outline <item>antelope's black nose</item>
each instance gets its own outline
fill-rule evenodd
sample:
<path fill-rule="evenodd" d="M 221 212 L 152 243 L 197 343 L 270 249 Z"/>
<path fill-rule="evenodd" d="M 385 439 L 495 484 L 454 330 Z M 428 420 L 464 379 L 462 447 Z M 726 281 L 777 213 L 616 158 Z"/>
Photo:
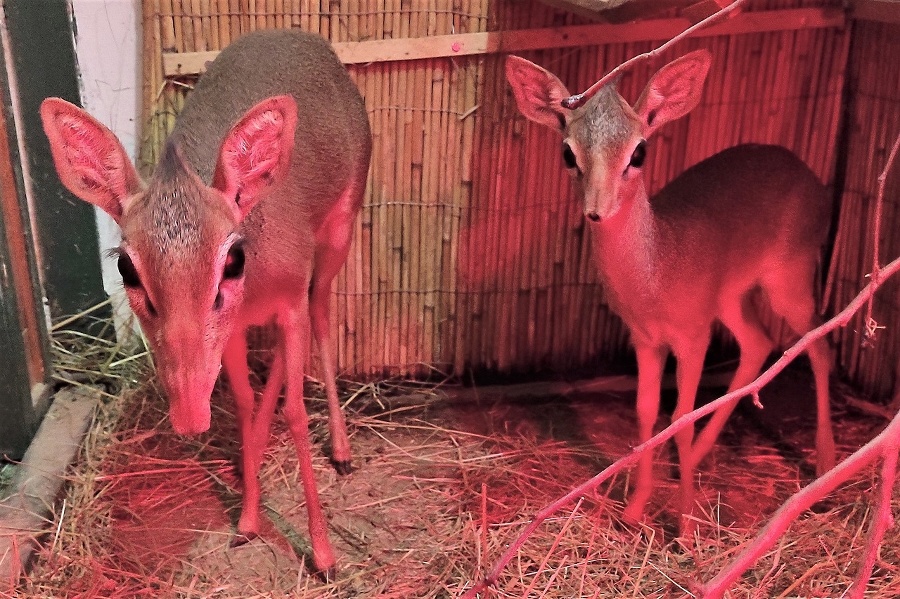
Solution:
<path fill-rule="evenodd" d="M 600 220 L 600 215 L 595 212 L 590 212 L 585 215 L 592 221 L 597 222 Z"/>

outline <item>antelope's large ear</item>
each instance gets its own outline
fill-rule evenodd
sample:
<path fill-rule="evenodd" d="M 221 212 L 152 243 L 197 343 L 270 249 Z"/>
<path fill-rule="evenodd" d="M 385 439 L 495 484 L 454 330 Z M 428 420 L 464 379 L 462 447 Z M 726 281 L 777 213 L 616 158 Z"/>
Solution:
<path fill-rule="evenodd" d="M 556 76 L 539 66 L 521 57 L 510 55 L 506 61 L 506 76 L 513 90 L 517 105 L 521 113 L 528 119 L 561 132 L 565 126 L 565 116 L 571 111 L 561 106 L 561 101 L 570 96 L 568 90 Z"/>
<path fill-rule="evenodd" d="M 681 57 L 663 67 L 652 77 L 633 108 L 642 121 L 644 138 L 646 139 L 662 125 L 685 115 L 698 104 L 702 94 L 703 86 L 712 61 L 711 53 L 706 50 L 697 50 Z"/>
<path fill-rule="evenodd" d="M 270 188 L 281 180 L 287 171 L 291 158 L 297 121 L 297 107 L 293 96 L 286 95 L 267 98 L 248 110 L 242 118 L 235 124 L 222 142 L 213 180 L 213 187 L 222 192 L 228 200 L 234 202 L 242 220 Z"/>
<path fill-rule="evenodd" d="M 66 188 L 79 198 L 104 209 L 118 224 L 129 198 L 141 190 L 140 178 L 118 139 L 110 130 L 82 109 L 60 98 L 47 98 L 40 105 L 40 114 L 44 130 L 49 140 L 52 155 L 59 178 Z"/>

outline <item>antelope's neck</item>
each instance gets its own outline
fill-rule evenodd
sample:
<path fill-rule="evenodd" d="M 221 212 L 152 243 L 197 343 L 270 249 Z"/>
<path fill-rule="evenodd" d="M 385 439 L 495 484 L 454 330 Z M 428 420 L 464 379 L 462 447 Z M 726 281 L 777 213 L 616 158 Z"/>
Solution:
<path fill-rule="evenodd" d="M 628 320 L 626 311 L 635 306 L 653 304 L 658 296 L 659 278 L 657 267 L 660 249 L 660 231 L 648 199 L 643 195 L 628 204 L 616 215 L 591 227 L 594 256 L 611 305 L 615 311 Z"/>

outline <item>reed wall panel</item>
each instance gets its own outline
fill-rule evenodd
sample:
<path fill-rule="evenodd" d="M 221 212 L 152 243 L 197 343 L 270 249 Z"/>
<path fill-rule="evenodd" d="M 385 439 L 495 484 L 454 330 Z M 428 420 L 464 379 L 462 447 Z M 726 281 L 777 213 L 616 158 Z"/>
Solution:
<path fill-rule="evenodd" d="M 829 299 L 833 307 L 843 307 L 868 283 L 873 267 L 872 258 L 876 236 L 874 218 L 878 187 L 878 177 L 884 168 L 893 144 L 900 132 L 900 38 L 900 25 L 862 21 L 854 23 L 849 66 L 847 121 L 842 154 L 839 160 L 843 176 L 840 217 L 832 267 L 833 283 Z M 888 396 L 893 390 L 896 407 L 900 406 L 900 281 L 896 277 L 885 284 L 874 299 L 872 316 L 879 327 L 874 344 L 864 343 L 865 309 L 840 332 L 837 345 L 839 365 L 861 389 L 874 396 Z M 896 163 L 886 179 L 879 251 L 882 266 L 900 255 L 900 164 Z"/>
<path fill-rule="evenodd" d="M 606 307 L 591 261 L 590 240 L 561 161 L 559 136 L 519 116 L 504 76 L 502 52 L 465 56 L 347 65 L 366 100 L 374 135 L 373 166 L 349 261 L 336 281 L 334 301 L 337 359 L 342 371 L 356 377 L 442 373 L 565 371 L 597 367 L 627 353 L 627 331 Z M 687 167 L 721 149 L 744 141 L 780 143 L 797 151 L 830 187 L 834 185 L 849 33 L 845 27 L 822 28 L 697 38 L 680 44 L 667 59 L 701 46 L 712 50 L 715 60 L 700 106 L 689 116 L 664 128 L 654 140 L 646 168 L 652 193 Z M 295 27 L 320 33 L 335 42 L 416 38 L 455 33 L 499 32 L 583 24 L 588 21 L 534 1 L 460 0 L 422 3 L 405 0 L 278 0 L 145 0 L 145 168 L 155 163 L 158 150 L 193 81 L 163 77 L 161 53 L 218 50 L 243 32 L 262 28 Z M 519 52 L 558 74 L 573 92 L 582 90 L 609 69 L 665 40 L 610 44 Z M 633 101 L 654 69 L 644 65 L 620 81 L 621 94 Z M 835 6 L 841 3 L 783 0 L 752 3 L 753 11 Z"/>

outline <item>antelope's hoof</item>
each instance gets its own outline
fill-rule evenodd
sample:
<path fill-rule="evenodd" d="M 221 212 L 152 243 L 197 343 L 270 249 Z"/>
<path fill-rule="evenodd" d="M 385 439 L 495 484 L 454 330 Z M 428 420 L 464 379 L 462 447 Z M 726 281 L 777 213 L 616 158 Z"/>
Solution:
<path fill-rule="evenodd" d="M 630 517 L 624 516 L 621 518 L 617 518 L 613 520 L 615 528 L 624 533 L 634 535 L 639 535 L 644 540 L 649 541 L 660 538 L 658 529 L 655 524 L 650 519 L 644 516 L 638 519 Z"/>
<path fill-rule="evenodd" d="M 618 530 L 631 534 L 639 535 L 646 541 L 661 542 L 665 535 L 663 530 L 655 520 L 643 510 L 638 512 L 630 511 L 626 508 L 621 517 L 613 520 L 614 524 Z"/>
<path fill-rule="evenodd" d="M 335 565 L 322 569 L 318 569 L 317 572 L 318 576 L 327 584 L 331 583 L 335 581 L 337 577 L 337 570 Z"/>
<path fill-rule="evenodd" d="M 252 532 L 243 533 L 237 532 L 232 538 L 229 544 L 229 548 L 234 548 L 239 547 L 248 543 L 258 537 L 258 533 Z"/>
<path fill-rule="evenodd" d="M 689 550 L 696 546 L 699 532 L 699 524 L 698 520 L 689 514 L 682 514 L 679 524 L 679 534 L 676 540 L 680 544 Z"/>
<path fill-rule="evenodd" d="M 835 462 L 834 458 L 827 458 L 823 459 L 818 459 L 816 466 L 816 474 L 817 478 L 821 477 L 826 474 L 835 467 Z"/>
<path fill-rule="evenodd" d="M 352 465 L 351 460 L 336 460 L 332 459 L 332 463 L 337 473 L 341 475 L 349 475 L 352 471 Z"/>
<path fill-rule="evenodd" d="M 642 520 L 637 520 L 624 513 L 621 518 L 614 518 L 613 522 L 617 529 L 622 531 L 636 533 L 643 532 Z"/>
<path fill-rule="evenodd" d="M 621 522 L 634 530 L 642 529 L 642 526 L 646 519 L 646 516 L 643 509 L 633 508 L 634 503 L 629 503 L 623 511 L 622 513 Z"/>

